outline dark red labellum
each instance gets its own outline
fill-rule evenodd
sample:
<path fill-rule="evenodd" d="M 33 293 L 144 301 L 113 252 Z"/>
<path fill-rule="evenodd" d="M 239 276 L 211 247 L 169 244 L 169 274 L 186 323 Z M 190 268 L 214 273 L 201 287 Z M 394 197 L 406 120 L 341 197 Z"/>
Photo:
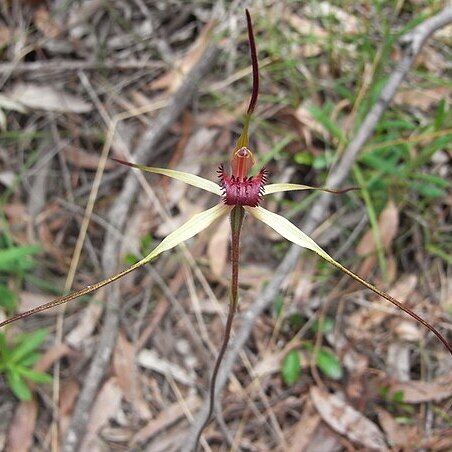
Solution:
<path fill-rule="evenodd" d="M 229 176 L 225 171 L 223 165 L 221 165 L 218 170 L 218 174 L 220 181 L 220 186 L 223 192 L 223 200 L 226 205 L 235 205 L 255 207 L 259 205 L 261 199 L 264 192 L 264 186 L 268 178 L 268 173 L 266 169 L 262 169 L 259 174 L 253 177 L 243 178 L 239 178 L 233 175 Z"/>

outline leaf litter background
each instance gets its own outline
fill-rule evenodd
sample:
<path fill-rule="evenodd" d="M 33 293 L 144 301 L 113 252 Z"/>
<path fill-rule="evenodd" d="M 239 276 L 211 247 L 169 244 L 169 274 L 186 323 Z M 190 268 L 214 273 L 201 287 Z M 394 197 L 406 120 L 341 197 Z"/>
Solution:
<path fill-rule="evenodd" d="M 398 60 L 400 49 L 392 43 L 408 22 L 435 13 L 442 2 L 383 2 L 379 9 L 371 2 L 259 2 L 259 6 L 230 3 L 220 25 L 214 22 L 223 7 L 209 2 L 87 1 L 82 2 L 36 1 L 3 3 L 0 25 L 0 138 L 0 178 L 3 215 L 16 245 L 41 244 L 35 276 L 48 284 L 47 289 L 11 277 L 7 284 L 19 294 L 19 311 L 48 301 L 63 290 L 110 117 L 150 105 L 149 112 L 120 122 L 111 147 L 111 155 L 124 159 L 197 62 L 211 39 L 215 39 L 223 52 L 188 106 L 153 153 L 152 166 L 170 166 L 214 179 L 217 165 L 227 159 L 240 128 L 251 86 L 243 7 L 251 7 L 260 58 L 262 89 L 252 133 L 253 148 L 276 180 L 322 185 L 332 154 L 355 129 L 361 111 L 377 94 L 377 86 Z M 416 323 L 320 262 L 316 256 L 306 254 L 286 279 L 274 308 L 260 318 L 221 399 L 222 423 L 213 422 L 204 434 L 213 450 L 228 450 L 228 437 L 239 450 L 312 450 L 398 449 L 450 450 L 452 446 L 452 361 L 443 348 Z M 121 280 L 120 328 L 111 364 L 93 403 L 81 450 L 179 450 L 195 413 L 205 396 L 214 357 L 221 338 L 228 291 L 228 225 L 226 220 L 189 243 L 187 250 L 167 253 L 152 265 L 166 285 L 165 292 L 152 274 L 144 270 Z M 385 172 L 364 159 L 359 162 L 361 172 L 377 181 L 372 196 L 381 237 L 386 277 L 379 262 L 365 202 L 357 191 L 336 198 L 331 220 L 320 228 L 316 237 L 333 256 L 400 299 L 450 337 L 452 301 L 449 253 L 451 197 L 445 189 L 429 196 L 419 188 L 419 174 L 450 178 L 451 134 L 437 144 L 434 125 L 440 103 L 446 114 L 440 130 L 450 129 L 452 31 L 448 27 L 429 40 L 371 143 L 363 151 L 368 157 L 384 141 L 398 140 L 412 159 L 433 143 L 437 148 L 404 180 L 398 180 L 399 162 Z M 0 444 L 8 450 L 49 450 L 55 422 L 63 438 L 95 349 L 105 303 L 105 290 L 90 299 L 70 303 L 64 316 L 63 343 L 56 343 L 56 311 L 44 313 L 8 328 L 9 337 L 45 326 L 49 331 L 37 369 L 52 372 L 59 383 L 58 414 L 54 421 L 52 385 L 38 385 L 33 401 L 18 402 L 1 378 L 0 407 Z M 212 205 L 212 197 L 174 181 L 146 175 L 146 184 L 132 206 L 125 233 L 121 235 L 123 259 L 118 269 L 156 243 L 189 216 Z M 244 313 L 271 276 L 288 246 L 270 231 L 248 218 L 243 231 L 240 312 Z M 126 170 L 108 160 L 72 287 L 77 289 L 101 279 L 99 251 L 108 225 L 103 216 L 119 191 Z M 297 224 L 313 199 L 297 193 L 267 201 L 270 209 L 289 215 Z M 301 370 L 291 384 L 280 373 L 286 356 L 297 352 Z M 384 64 L 371 66 L 378 52 L 386 49 Z M 332 328 L 314 328 L 323 318 Z M 315 360 L 317 346 L 327 364 Z M 360 92 L 364 96 L 359 108 L 353 107 Z"/>

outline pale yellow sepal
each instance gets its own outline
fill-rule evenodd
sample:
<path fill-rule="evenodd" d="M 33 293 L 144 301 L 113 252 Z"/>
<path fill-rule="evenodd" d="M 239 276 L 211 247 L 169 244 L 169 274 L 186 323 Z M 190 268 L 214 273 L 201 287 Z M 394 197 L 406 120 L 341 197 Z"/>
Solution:
<path fill-rule="evenodd" d="M 215 194 L 221 196 L 222 193 L 219 185 L 214 182 L 196 175 L 180 171 L 161 168 L 142 166 L 144 165 L 135 165 L 135 163 L 132 167 L 136 168 L 152 173 L 164 175 L 181 181 L 190 185 L 197 187 Z"/>
<path fill-rule="evenodd" d="M 266 195 L 281 192 L 294 191 L 301 190 L 318 189 L 318 188 L 305 185 L 296 184 L 288 183 L 277 183 L 275 184 L 269 184 L 264 186 L 264 195 Z"/>
<path fill-rule="evenodd" d="M 222 203 L 200 213 L 194 215 L 190 219 L 177 229 L 171 233 L 147 256 L 142 261 L 148 262 L 156 257 L 160 254 L 171 249 L 201 232 L 218 219 L 228 214 L 232 210 L 233 206 L 228 206 Z"/>
<path fill-rule="evenodd" d="M 339 190 L 331 189 L 323 187 L 314 187 L 305 185 L 289 183 L 278 183 L 274 184 L 269 184 L 264 187 L 264 191 L 263 196 L 275 193 L 291 191 L 306 190 L 318 190 L 327 192 L 332 193 L 341 193 L 350 190 L 350 189 L 343 190 Z"/>
<path fill-rule="evenodd" d="M 304 233 L 291 222 L 285 218 L 261 207 L 245 207 L 246 211 L 248 212 L 256 218 L 266 224 L 277 232 L 283 237 L 301 247 L 309 249 L 315 252 L 325 259 L 330 262 L 335 262 L 317 243 Z"/>

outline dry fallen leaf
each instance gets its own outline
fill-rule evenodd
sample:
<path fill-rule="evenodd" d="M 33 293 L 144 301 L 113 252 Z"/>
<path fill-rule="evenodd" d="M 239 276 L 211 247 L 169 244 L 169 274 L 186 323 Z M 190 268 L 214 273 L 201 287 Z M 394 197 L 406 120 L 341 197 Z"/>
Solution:
<path fill-rule="evenodd" d="M 324 421 L 332 428 L 352 441 L 371 449 L 383 450 L 387 450 L 383 434 L 379 428 L 371 421 L 358 411 L 350 406 L 336 395 L 326 393 L 314 386 L 310 389 L 310 395 L 315 407 Z"/>
<path fill-rule="evenodd" d="M 335 18 L 340 25 L 341 29 L 344 33 L 355 34 L 359 33 L 362 28 L 362 22 L 356 16 L 349 13 L 345 10 L 333 5 L 325 1 L 324 1 L 313 4 L 307 4 L 306 9 L 306 14 L 314 18 L 328 17 L 331 16 Z"/>
<path fill-rule="evenodd" d="M 10 92 L 4 95 L 11 99 L 20 103 L 24 106 L 32 109 L 36 109 L 66 113 L 86 113 L 92 110 L 91 104 L 76 96 L 58 90 L 52 86 L 29 83 L 17 83 Z"/>
<path fill-rule="evenodd" d="M 416 404 L 431 401 L 440 401 L 452 396 L 452 374 L 446 374 L 446 375 L 439 377 L 435 380 L 430 382 L 418 381 L 402 381 L 404 382 L 396 381 L 390 383 L 390 393 L 403 392 L 403 402 Z"/>
<path fill-rule="evenodd" d="M 378 227 L 380 236 L 381 244 L 386 253 L 389 254 L 392 242 L 397 234 L 399 222 L 398 215 L 398 209 L 394 202 L 389 201 L 387 205 L 378 218 Z M 370 228 L 364 235 L 360 241 L 356 249 L 356 253 L 360 256 L 366 257 L 360 266 L 360 276 L 364 278 L 368 277 L 375 267 L 377 259 L 376 252 L 376 245 L 372 229 Z"/>
<path fill-rule="evenodd" d="M 80 392 L 80 385 L 75 378 L 75 377 L 67 380 L 63 380 L 60 387 L 59 408 L 59 417 L 58 417 L 60 432 L 63 438 L 69 425 L 70 421 L 71 414 L 77 400 L 78 396 Z"/>
<path fill-rule="evenodd" d="M 34 397 L 32 400 L 28 401 L 20 402 L 17 406 L 14 416 L 9 429 L 6 449 L 6 452 L 19 452 L 31 450 L 31 447 L 33 443 L 33 435 L 35 428 L 38 412 L 38 403 Z"/>
<path fill-rule="evenodd" d="M 14 31 L 12 27 L 8 27 L 1 25 L 0 26 L 0 48 L 7 46 L 12 37 L 14 32 Z"/>
<path fill-rule="evenodd" d="M 217 224 L 215 233 L 212 236 L 208 244 L 207 253 L 210 267 L 214 275 L 219 277 L 219 276 L 223 275 L 227 262 L 229 246 L 230 231 L 229 220 L 226 216 L 221 222 Z"/>
<path fill-rule="evenodd" d="M 153 81 L 148 85 L 150 89 L 167 89 L 168 93 L 173 93 L 178 89 L 185 78 L 186 75 L 197 62 L 204 53 L 211 40 L 211 33 L 214 27 L 215 23 L 214 21 L 209 21 L 204 27 L 199 34 L 197 39 L 186 54 L 177 65 L 178 66 L 157 79 Z"/>
<path fill-rule="evenodd" d="M 48 10 L 44 5 L 36 10 L 34 17 L 34 22 L 36 26 L 42 33 L 46 38 L 56 38 L 62 32 L 62 28 L 49 14 Z"/>
<path fill-rule="evenodd" d="M 418 108 L 423 111 L 427 111 L 438 104 L 443 98 L 450 98 L 452 93 L 452 89 L 445 86 L 438 86 L 438 87 L 427 89 L 411 89 L 399 91 L 394 98 L 394 102 L 397 104 L 407 105 L 413 107 Z"/>
<path fill-rule="evenodd" d="M 100 159 L 100 154 L 94 154 L 91 152 L 86 151 L 76 146 L 69 145 L 64 148 L 64 155 L 68 162 L 74 166 L 80 168 L 92 170 L 96 170 L 98 168 Z M 110 160 L 105 161 L 105 169 L 109 170 L 112 169 L 117 169 L 117 164 Z"/>
<path fill-rule="evenodd" d="M 79 450 L 87 451 L 90 450 L 97 449 L 98 432 L 102 426 L 106 424 L 108 420 L 118 412 L 120 406 L 122 395 L 123 395 L 116 378 L 113 377 L 106 381 L 98 394 L 92 407 L 90 413 L 87 431 Z"/>
<path fill-rule="evenodd" d="M 415 446 L 419 444 L 420 437 L 417 426 L 405 425 L 399 424 L 390 413 L 380 408 L 377 408 L 379 422 L 382 427 L 391 446 L 399 450 L 399 448 L 406 450 L 416 450 Z"/>
<path fill-rule="evenodd" d="M 137 432 L 132 441 L 132 445 L 136 445 L 138 443 L 142 443 L 148 440 L 162 430 L 168 427 L 184 416 L 184 410 L 181 403 L 177 402 L 165 408 L 155 419 L 148 422 L 142 429 Z M 194 412 L 201 404 L 201 400 L 195 395 L 191 395 L 184 400 L 183 403 L 190 412 Z"/>
<path fill-rule="evenodd" d="M 42 294 L 26 291 L 22 291 L 19 297 L 20 301 L 19 302 L 18 312 L 20 313 L 32 309 L 36 308 L 36 307 L 53 300 L 54 296 Z M 50 316 L 54 316 L 59 313 L 62 312 L 63 308 L 62 306 L 56 306 L 56 307 L 43 311 L 38 315 Z"/>
<path fill-rule="evenodd" d="M 69 331 L 65 338 L 66 343 L 75 348 L 80 348 L 84 341 L 91 336 L 103 312 L 104 305 L 101 301 L 106 290 L 101 289 L 95 293 L 94 297 L 90 303 L 83 309 L 81 314 L 78 318 L 78 322 L 76 326 Z"/>
<path fill-rule="evenodd" d="M 315 119 L 309 110 L 305 105 L 300 105 L 295 111 L 291 110 L 291 112 L 299 123 L 315 133 L 319 134 L 324 140 L 328 140 L 330 135 L 328 131 L 320 122 Z"/>
<path fill-rule="evenodd" d="M 160 373 L 164 375 L 169 374 L 175 380 L 188 386 L 193 386 L 196 380 L 196 375 L 187 371 L 186 369 L 159 356 L 155 350 L 144 349 L 137 355 L 137 363 L 143 367 Z"/>
<path fill-rule="evenodd" d="M 297 422 L 291 429 L 290 442 L 290 447 L 289 452 L 297 452 L 306 450 L 310 443 L 315 431 L 318 427 L 321 420 L 320 416 L 315 411 L 310 400 L 307 399 L 302 413 L 299 420 Z"/>
<path fill-rule="evenodd" d="M 328 38 L 328 32 L 323 28 L 317 24 L 314 20 L 310 20 L 305 17 L 302 17 L 294 13 L 287 13 L 284 18 L 292 27 L 297 32 L 301 35 L 307 36 L 315 38 L 315 42 L 304 43 L 300 48 L 300 56 L 307 58 L 317 56 L 323 52 L 324 48 L 316 42 L 322 42 L 326 43 Z"/>
<path fill-rule="evenodd" d="M 128 342 L 124 335 L 120 332 L 118 338 L 113 356 L 113 366 L 117 379 L 118 383 L 122 390 L 126 399 L 133 405 L 142 420 L 146 420 L 151 417 L 151 413 L 142 392 L 142 388 L 139 377 L 139 372 L 136 365 L 136 351 L 132 344 Z"/>

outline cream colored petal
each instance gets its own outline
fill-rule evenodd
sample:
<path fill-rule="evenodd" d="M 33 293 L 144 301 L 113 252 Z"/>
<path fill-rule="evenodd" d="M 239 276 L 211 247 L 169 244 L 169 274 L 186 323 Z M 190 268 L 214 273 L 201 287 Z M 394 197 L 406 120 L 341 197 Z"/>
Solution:
<path fill-rule="evenodd" d="M 357 188 L 345 189 L 341 190 L 341 189 L 336 190 L 323 187 L 315 187 L 304 185 L 288 183 L 279 183 L 275 184 L 271 184 L 264 186 L 264 196 L 270 194 L 281 192 L 293 191 L 304 190 L 318 190 L 333 193 L 344 193 L 352 189 L 356 189 Z"/>
<path fill-rule="evenodd" d="M 171 249 L 194 236 L 209 226 L 215 221 L 228 213 L 232 210 L 233 206 L 228 206 L 222 203 L 221 203 L 207 210 L 197 214 L 192 217 L 185 223 L 173 232 L 163 239 L 161 243 L 147 256 L 142 260 L 148 262 L 156 257 L 160 254 Z"/>
<path fill-rule="evenodd" d="M 142 165 L 138 165 L 121 160 L 117 159 L 112 159 L 117 162 L 130 167 L 142 170 L 147 172 L 164 175 L 181 181 L 190 185 L 197 187 L 215 194 L 221 197 L 222 193 L 220 187 L 217 183 L 193 174 L 180 171 L 162 168 L 150 167 Z"/>
<path fill-rule="evenodd" d="M 334 260 L 313 240 L 288 220 L 280 215 L 274 213 L 261 207 L 245 207 L 246 211 L 247 211 L 256 218 L 269 226 L 286 239 L 302 247 L 307 248 L 315 252 L 330 262 Z"/>

